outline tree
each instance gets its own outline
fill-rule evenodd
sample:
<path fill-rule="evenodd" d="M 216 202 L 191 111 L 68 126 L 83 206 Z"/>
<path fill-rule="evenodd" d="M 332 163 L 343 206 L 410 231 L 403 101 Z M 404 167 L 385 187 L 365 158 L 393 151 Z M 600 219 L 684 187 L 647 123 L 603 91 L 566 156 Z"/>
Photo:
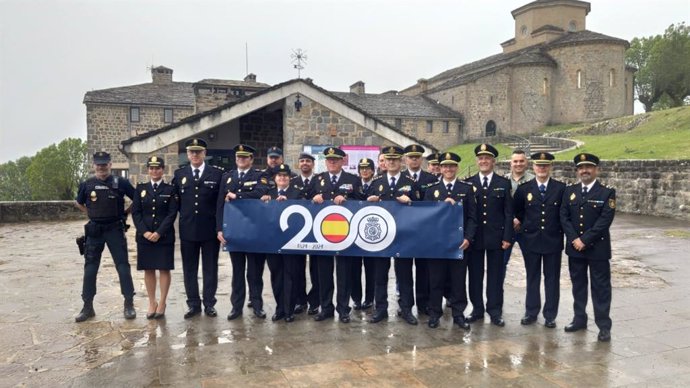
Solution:
<path fill-rule="evenodd" d="M 0 165 L 0 201 L 14 201 L 31 200 L 31 192 L 30 187 L 26 178 L 26 171 L 32 160 L 32 157 L 23 157 L 14 161 L 10 161 Z"/>
<path fill-rule="evenodd" d="M 87 164 L 86 143 L 80 139 L 68 138 L 56 145 L 54 144 L 39 151 L 34 157 L 26 171 L 26 176 L 30 186 L 33 200 L 65 200 L 74 199 L 80 181 L 87 175 Z"/>
<path fill-rule="evenodd" d="M 635 78 L 635 92 L 639 101 L 645 105 L 645 111 L 651 111 L 663 96 L 667 97 L 664 102 L 665 106 L 667 101 L 671 107 L 682 106 L 685 100 L 690 94 L 690 28 L 683 23 L 676 25 L 669 26 L 663 35 L 658 35 L 645 38 L 634 38 L 631 42 L 630 48 L 626 51 L 626 64 L 638 69 Z"/>

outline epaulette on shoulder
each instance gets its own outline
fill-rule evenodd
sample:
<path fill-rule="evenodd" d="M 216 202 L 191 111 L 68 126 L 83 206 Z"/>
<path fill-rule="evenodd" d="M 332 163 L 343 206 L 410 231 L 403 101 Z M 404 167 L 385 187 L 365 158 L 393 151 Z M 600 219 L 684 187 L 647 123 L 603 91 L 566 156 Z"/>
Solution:
<path fill-rule="evenodd" d="M 188 165 L 184 165 L 182 166 L 177 166 L 179 167 L 175 170 L 180 170 L 185 168 L 190 166 Z"/>
<path fill-rule="evenodd" d="M 372 182 L 382 179 L 383 179 L 384 176 L 382 175 L 377 175 L 379 176 L 375 176 L 372 180 Z"/>
<path fill-rule="evenodd" d="M 473 184 L 462 179 L 458 179 L 458 183 L 459 182 L 466 185 L 471 186 L 473 186 Z M 440 183 L 440 182 L 441 181 L 437 182 Z"/>

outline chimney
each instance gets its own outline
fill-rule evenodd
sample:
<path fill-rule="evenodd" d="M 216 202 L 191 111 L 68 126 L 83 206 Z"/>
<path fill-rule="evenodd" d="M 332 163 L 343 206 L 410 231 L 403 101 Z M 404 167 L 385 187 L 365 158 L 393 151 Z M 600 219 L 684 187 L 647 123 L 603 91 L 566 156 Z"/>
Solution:
<path fill-rule="evenodd" d="M 428 85 L 428 80 L 423 78 L 419 78 L 417 82 L 417 86 L 419 87 L 419 92 L 422 93 L 427 91 Z"/>
<path fill-rule="evenodd" d="M 356 82 L 350 86 L 350 93 L 353 93 L 359 95 L 364 95 L 365 93 L 365 85 L 363 81 L 358 81 Z"/>
<path fill-rule="evenodd" d="M 151 68 L 152 82 L 155 84 L 160 84 L 173 83 L 172 79 L 173 69 L 168 68 L 163 66 L 159 66 Z"/>
<path fill-rule="evenodd" d="M 252 73 L 249 73 L 244 79 L 245 82 L 256 82 L 256 75 Z"/>

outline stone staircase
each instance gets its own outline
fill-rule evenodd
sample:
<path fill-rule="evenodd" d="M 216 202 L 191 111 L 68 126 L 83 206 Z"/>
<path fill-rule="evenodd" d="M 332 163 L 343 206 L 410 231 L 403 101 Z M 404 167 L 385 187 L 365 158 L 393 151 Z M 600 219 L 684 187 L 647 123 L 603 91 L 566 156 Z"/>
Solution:
<path fill-rule="evenodd" d="M 568 139 L 539 136 L 529 136 L 528 138 L 524 138 L 512 135 L 510 141 L 504 142 L 505 145 L 513 149 L 523 149 L 528 155 L 533 153 L 544 152 L 555 153 L 570 149 L 577 146 L 579 142 Z M 518 138 L 514 140 L 513 138 Z"/>

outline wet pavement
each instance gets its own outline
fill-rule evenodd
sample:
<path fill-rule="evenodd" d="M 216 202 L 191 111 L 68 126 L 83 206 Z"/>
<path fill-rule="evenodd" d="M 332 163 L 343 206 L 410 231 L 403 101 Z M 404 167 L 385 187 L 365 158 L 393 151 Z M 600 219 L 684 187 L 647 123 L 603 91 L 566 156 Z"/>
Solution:
<path fill-rule="evenodd" d="M 390 281 L 390 320 L 379 324 L 368 324 L 365 312 L 354 312 L 352 323 L 315 322 L 307 315 L 298 315 L 295 323 L 270 322 L 274 304 L 266 268 L 264 296 L 268 320 L 255 319 L 248 308 L 241 319 L 230 322 L 225 319 L 230 308 L 229 297 L 231 269 L 227 253 L 221 253 L 217 318 L 199 317 L 184 321 L 185 301 L 179 250 L 165 321 L 146 321 L 147 302 L 142 272 L 136 272 L 132 230 L 128 233 L 135 285 L 138 319 L 124 321 L 117 277 L 110 255 L 105 252 L 99 275 L 95 319 L 77 325 L 73 319 L 81 307 L 80 297 L 83 260 L 76 252 L 74 240 L 81 230 L 83 222 L 0 224 L 0 330 L 0 386 L 170 386 L 195 387 L 264 386 L 435 386 L 688 386 L 690 379 L 690 224 L 668 219 L 618 214 L 613 226 L 614 254 L 613 267 L 612 342 L 599 344 L 590 304 L 589 330 L 570 334 L 562 330 L 572 317 L 572 300 L 565 256 L 561 283 L 561 302 L 557 329 L 545 329 L 542 317 L 536 325 L 521 326 L 524 292 L 524 271 L 519 250 L 515 250 L 507 274 L 504 306 L 506 326 L 500 329 L 486 322 L 473 324 L 470 333 L 453 327 L 447 313 L 438 329 L 428 329 L 423 315 L 418 326 L 410 326 L 395 317 L 394 281 Z"/>

